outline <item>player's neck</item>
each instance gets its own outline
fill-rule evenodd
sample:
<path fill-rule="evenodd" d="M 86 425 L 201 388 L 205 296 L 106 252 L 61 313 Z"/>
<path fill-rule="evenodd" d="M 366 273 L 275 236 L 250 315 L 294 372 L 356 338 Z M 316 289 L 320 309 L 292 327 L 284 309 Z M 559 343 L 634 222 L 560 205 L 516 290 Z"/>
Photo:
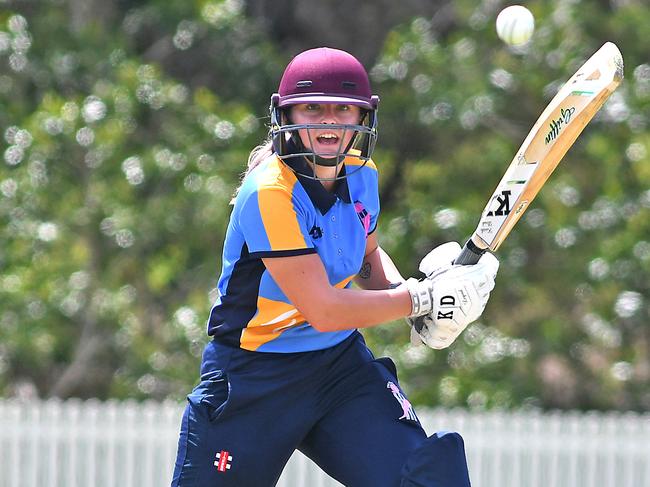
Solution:
<path fill-rule="evenodd" d="M 335 189 L 337 181 L 334 179 L 337 175 L 337 168 L 339 171 L 342 169 L 342 165 L 336 166 L 326 166 L 314 165 L 315 175 L 327 191 L 331 192 Z"/>
<path fill-rule="evenodd" d="M 322 180 L 320 181 L 324 188 L 329 192 L 333 192 L 336 186 L 336 182 L 338 181 L 324 181 Z"/>

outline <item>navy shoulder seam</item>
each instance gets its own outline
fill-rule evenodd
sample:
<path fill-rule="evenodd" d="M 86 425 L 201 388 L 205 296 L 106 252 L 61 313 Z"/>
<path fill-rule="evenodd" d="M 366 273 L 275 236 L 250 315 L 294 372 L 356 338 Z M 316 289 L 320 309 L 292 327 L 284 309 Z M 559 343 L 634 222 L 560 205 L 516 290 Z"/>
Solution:
<path fill-rule="evenodd" d="M 251 257 L 258 258 L 284 257 L 302 255 L 306 255 L 316 253 L 316 249 L 312 247 L 311 248 L 295 249 L 286 250 L 264 251 L 254 252 L 250 254 Z"/>

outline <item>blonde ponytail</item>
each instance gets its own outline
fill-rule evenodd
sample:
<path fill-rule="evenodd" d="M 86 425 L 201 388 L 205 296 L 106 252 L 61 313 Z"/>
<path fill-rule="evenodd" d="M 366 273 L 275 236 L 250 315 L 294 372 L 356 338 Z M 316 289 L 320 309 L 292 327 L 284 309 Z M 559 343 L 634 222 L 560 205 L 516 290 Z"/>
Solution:
<path fill-rule="evenodd" d="M 244 174 L 244 178 L 256 167 L 264 160 L 272 155 L 274 151 L 273 152 L 272 140 L 268 139 L 263 143 L 252 150 L 249 156 L 247 164 L 247 168 Z"/>
<path fill-rule="evenodd" d="M 244 173 L 243 173 L 241 182 L 235 191 L 230 203 L 233 204 L 236 197 L 240 190 L 245 179 L 260 163 L 269 157 L 274 153 L 272 142 L 273 141 L 269 138 L 261 144 L 254 148 L 250 154 L 247 163 L 247 167 Z"/>

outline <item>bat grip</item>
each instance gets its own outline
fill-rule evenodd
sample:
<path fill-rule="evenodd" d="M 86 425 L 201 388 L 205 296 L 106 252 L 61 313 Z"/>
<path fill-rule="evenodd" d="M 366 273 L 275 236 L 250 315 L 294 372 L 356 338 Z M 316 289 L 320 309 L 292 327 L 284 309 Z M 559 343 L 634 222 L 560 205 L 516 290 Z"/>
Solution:
<path fill-rule="evenodd" d="M 479 248 L 470 238 L 466 243 L 457 257 L 453 263 L 456 265 L 472 265 L 477 263 L 486 250 Z"/>

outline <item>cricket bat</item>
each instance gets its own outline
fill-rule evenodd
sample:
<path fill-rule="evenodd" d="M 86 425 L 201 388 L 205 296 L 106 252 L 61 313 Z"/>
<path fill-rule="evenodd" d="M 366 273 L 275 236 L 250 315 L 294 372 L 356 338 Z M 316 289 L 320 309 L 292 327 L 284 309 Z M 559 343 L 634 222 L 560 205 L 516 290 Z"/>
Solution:
<path fill-rule="evenodd" d="M 535 123 L 491 196 L 473 233 L 453 263 L 463 265 L 475 264 L 484 252 L 497 250 L 584 128 L 623 80 L 623 57 L 615 44 L 607 42 L 583 64 L 554 97 Z"/>

